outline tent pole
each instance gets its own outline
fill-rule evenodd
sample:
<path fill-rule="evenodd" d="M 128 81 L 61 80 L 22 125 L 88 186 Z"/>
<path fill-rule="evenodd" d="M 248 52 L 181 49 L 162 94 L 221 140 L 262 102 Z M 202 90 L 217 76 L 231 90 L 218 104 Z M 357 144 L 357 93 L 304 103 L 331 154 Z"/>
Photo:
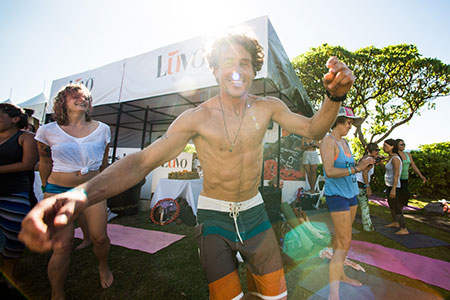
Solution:
<path fill-rule="evenodd" d="M 263 151 L 262 168 L 262 172 L 261 176 L 260 185 L 262 188 L 264 185 L 264 149 Z M 263 78 L 263 95 L 265 98 L 266 94 L 266 78 Z"/>
<path fill-rule="evenodd" d="M 152 143 L 152 139 L 153 129 L 153 124 L 150 124 L 150 128 L 149 141 L 148 141 L 150 145 Z"/>
<path fill-rule="evenodd" d="M 113 147 L 112 163 L 114 163 L 116 158 L 116 154 L 118 142 L 119 130 L 121 117 L 122 109 L 122 103 L 119 103 L 118 113 L 117 116 L 115 132 L 115 137 Z"/>
<path fill-rule="evenodd" d="M 149 106 L 147 106 L 145 111 L 144 122 L 142 137 L 141 144 L 141 151 L 144 148 L 146 132 L 147 123 L 148 119 L 148 114 Z"/>
<path fill-rule="evenodd" d="M 280 177 L 281 159 L 281 127 L 278 123 L 278 146 L 277 144 L 278 151 L 278 155 L 277 172 L 277 187 L 281 186 L 280 185 Z M 279 95 L 280 101 L 282 96 L 280 91 Z"/>

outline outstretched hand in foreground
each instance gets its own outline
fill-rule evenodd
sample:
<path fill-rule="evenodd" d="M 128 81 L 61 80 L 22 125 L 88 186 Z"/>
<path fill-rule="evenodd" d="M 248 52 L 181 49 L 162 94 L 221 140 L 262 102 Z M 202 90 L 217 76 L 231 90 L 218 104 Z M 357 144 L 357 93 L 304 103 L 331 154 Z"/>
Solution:
<path fill-rule="evenodd" d="M 84 192 L 80 190 L 73 190 L 65 193 L 58 194 L 40 201 L 27 215 L 22 222 L 22 228 L 19 234 L 19 238 L 30 250 L 43 253 L 51 250 L 56 247 L 61 247 L 63 242 L 58 239 L 57 232 L 70 223 L 74 221 L 76 217 L 87 205 L 87 198 Z"/>

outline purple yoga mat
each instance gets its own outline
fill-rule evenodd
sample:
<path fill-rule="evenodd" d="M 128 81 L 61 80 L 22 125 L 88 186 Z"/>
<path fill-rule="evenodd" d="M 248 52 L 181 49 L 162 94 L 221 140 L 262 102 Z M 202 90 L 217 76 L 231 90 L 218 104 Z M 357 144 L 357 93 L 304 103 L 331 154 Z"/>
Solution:
<path fill-rule="evenodd" d="M 375 203 L 381 206 L 388 207 L 389 209 L 389 206 L 388 201 L 384 198 L 379 197 L 375 196 L 372 196 L 369 200 L 370 202 Z M 410 206 L 404 206 L 402 210 L 407 211 L 412 211 L 419 210 L 421 209 L 416 207 Z"/>
<path fill-rule="evenodd" d="M 107 224 L 107 231 L 112 245 L 120 246 L 153 254 L 175 242 L 183 238 L 185 236 L 175 234 L 130 227 L 114 224 Z M 83 235 L 80 228 L 75 228 L 75 237 L 81 239 Z"/>
<path fill-rule="evenodd" d="M 385 247 L 372 243 L 355 240 L 351 242 L 351 247 L 348 253 L 349 258 L 395 273 L 399 274 L 437 286 L 450 291 L 450 263 L 443 261 L 411 253 Z"/>

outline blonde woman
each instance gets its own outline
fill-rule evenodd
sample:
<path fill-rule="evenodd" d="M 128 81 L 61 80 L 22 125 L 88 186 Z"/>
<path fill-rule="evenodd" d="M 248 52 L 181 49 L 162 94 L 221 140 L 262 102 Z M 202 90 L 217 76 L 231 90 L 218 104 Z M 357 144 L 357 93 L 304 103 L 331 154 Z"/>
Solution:
<path fill-rule="evenodd" d="M 65 192 L 82 183 L 94 177 L 107 166 L 107 162 L 110 139 L 110 130 L 108 126 L 100 122 L 91 119 L 92 99 L 90 93 L 84 85 L 78 84 L 69 84 L 61 89 L 54 100 L 54 117 L 56 121 L 40 127 L 35 138 L 38 142 L 39 153 L 40 157 L 39 170 L 44 190 L 44 197 L 47 198 L 53 195 Z M 110 246 L 110 242 L 106 231 L 107 215 L 106 200 L 85 208 L 83 213 L 93 245 L 93 250 L 99 262 L 100 283 L 103 288 L 109 287 L 113 281 L 113 277 L 107 262 Z M 70 261 L 70 254 L 73 246 L 74 226 L 67 226 L 55 234 L 61 236 L 62 244 L 54 247 L 48 266 L 48 274 L 52 289 L 52 299 L 64 299 L 64 282 L 66 278 Z"/>

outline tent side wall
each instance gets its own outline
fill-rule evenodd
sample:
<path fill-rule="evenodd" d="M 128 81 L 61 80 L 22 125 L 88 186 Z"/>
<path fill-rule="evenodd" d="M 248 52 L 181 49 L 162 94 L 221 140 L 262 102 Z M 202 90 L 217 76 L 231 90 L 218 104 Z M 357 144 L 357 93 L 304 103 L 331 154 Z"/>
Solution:
<path fill-rule="evenodd" d="M 292 103 L 296 105 L 298 111 L 302 114 L 308 117 L 312 116 L 314 113 L 313 107 L 305 90 L 297 75 L 294 70 L 290 61 L 270 21 L 268 23 L 268 36 L 269 44 L 268 55 L 269 53 L 268 62 L 268 77 L 282 94 L 286 96 Z"/>

